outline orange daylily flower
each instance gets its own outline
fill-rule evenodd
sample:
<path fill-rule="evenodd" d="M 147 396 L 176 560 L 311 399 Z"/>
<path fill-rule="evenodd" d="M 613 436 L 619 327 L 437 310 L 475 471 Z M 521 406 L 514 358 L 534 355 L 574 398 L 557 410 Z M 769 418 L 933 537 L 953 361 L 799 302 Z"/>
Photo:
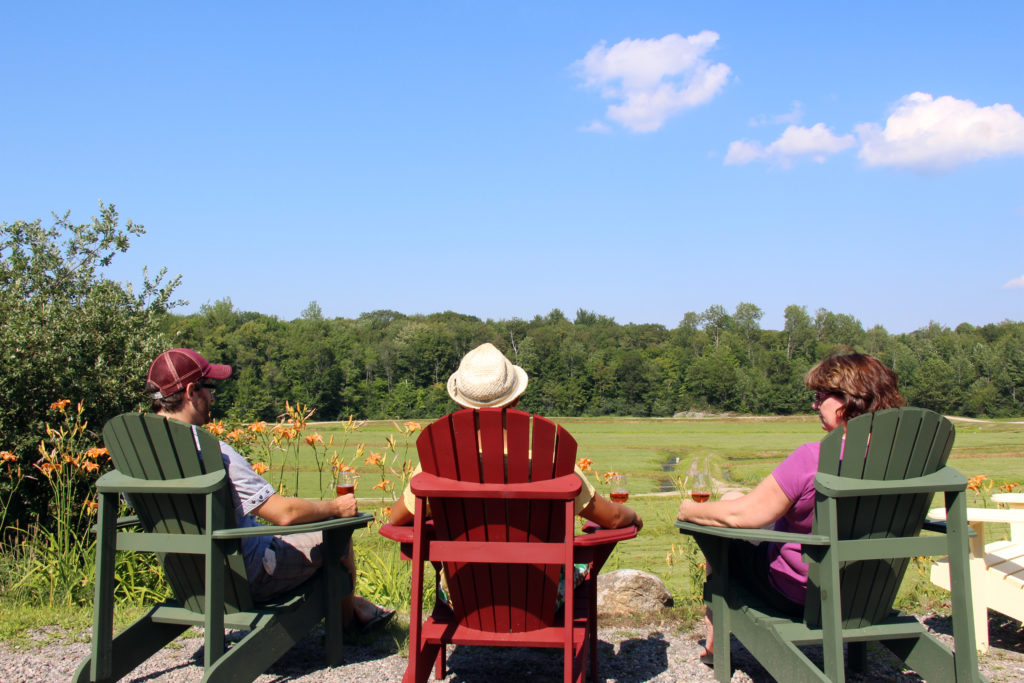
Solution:
<path fill-rule="evenodd" d="M 388 490 L 390 482 L 385 481 L 381 481 L 373 486 L 373 489 L 379 489 L 383 491 Z"/>
<path fill-rule="evenodd" d="M 84 471 L 89 473 L 96 472 L 100 469 L 100 465 L 97 462 L 87 461 L 81 464 L 81 469 Z"/>
<path fill-rule="evenodd" d="M 1016 481 L 1011 483 L 1007 483 L 1000 486 L 1000 490 L 1004 492 L 1011 492 L 1015 490 L 1019 485 Z"/>
<path fill-rule="evenodd" d="M 101 456 L 105 456 L 109 457 L 109 450 L 106 448 L 94 447 L 86 450 L 86 457 L 92 460 L 98 460 Z"/>
<path fill-rule="evenodd" d="M 967 489 L 977 492 L 980 490 L 980 486 L 984 481 L 988 481 L 990 479 L 985 475 L 976 475 L 968 479 Z"/>
<path fill-rule="evenodd" d="M 422 430 L 420 423 L 414 422 L 409 421 L 404 423 L 405 428 L 410 435 L 418 431 Z"/>
<path fill-rule="evenodd" d="M 67 407 L 71 402 L 69 399 L 61 399 L 49 405 L 49 410 L 54 411 L 58 411 L 63 413 Z"/>
<path fill-rule="evenodd" d="M 217 420 L 206 425 L 205 426 L 206 429 L 215 435 L 220 436 L 225 433 L 225 427 L 222 421 Z"/>
<path fill-rule="evenodd" d="M 246 433 L 240 428 L 236 428 L 227 434 L 226 438 L 233 441 L 241 441 L 246 439 Z"/>
<path fill-rule="evenodd" d="M 17 461 L 17 457 L 10 451 L 0 451 L 0 461 L 9 462 Z"/>
<path fill-rule="evenodd" d="M 621 474 L 619 473 L 614 471 L 610 471 L 601 476 L 603 480 L 606 483 L 614 476 Z"/>
<path fill-rule="evenodd" d="M 371 466 L 377 466 L 381 464 L 383 460 L 382 454 L 378 452 L 371 451 L 370 455 L 366 458 L 365 463 Z"/>
<path fill-rule="evenodd" d="M 256 422 L 250 423 L 247 426 L 250 431 L 254 433 L 260 434 L 265 432 L 267 428 L 267 422 L 263 421 Z"/>
<path fill-rule="evenodd" d="M 318 433 L 313 434 L 305 436 L 305 441 L 307 445 L 312 446 L 317 443 L 322 444 L 324 443 L 322 436 Z"/>
<path fill-rule="evenodd" d="M 95 513 L 98 508 L 98 503 L 94 501 L 88 500 L 83 503 L 83 506 L 89 514 Z"/>
<path fill-rule="evenodd" d="M 583 457 L 577 460 L 577 466 L 583 471 L 591 471 L 593 462 L 591 459 Z"/>
<path fill-rule="evenodd" d="M 266 463 L 262 462 L 257 462 L 252 464 L 252 468 L 257 474 L 262 475 L 268 471 L 269 467 Z"/>

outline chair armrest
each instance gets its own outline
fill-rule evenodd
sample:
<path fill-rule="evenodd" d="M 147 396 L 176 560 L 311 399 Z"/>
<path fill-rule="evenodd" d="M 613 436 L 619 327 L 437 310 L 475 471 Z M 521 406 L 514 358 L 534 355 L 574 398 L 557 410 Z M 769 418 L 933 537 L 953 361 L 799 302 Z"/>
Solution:
<path fill-rule="evenodd" d="M 950 467 L 945 467 L 929 475 L 897 480 L 872 480 L 848 478 L 819 472 L 814 478 L 815 490 L 832 498 L 840 498 L 864 496 L 927 493 L 964 490 L 967 482 L 963 474 Z"/>
<path fill-rule="evenodd" d="M 572 500 L 579 492 L 582 485 L 575 473 L 548 480 L 514 484 L 487 484 L 464 482 L 440 477 L 426 473 L 419 473 L 410 482 L 413 493 L 420 497 L 463 498 L 479 498 L 535 500 Z"/>
<path fill-rule="evenodd" d="M 414 539 L 414 527 L 410 525 L 401 526 L 388 523 L 381 526 L 378 533 L 388 539 L 401 543 L 413 543 Z"/>
<path fill-rule="evenodd" d="M 728 539 L 751 540 L 785 543 L 797 543 L 805 545 L 828 545 L 832 542 L 827 536 L 777 531 L 758 528 L 754 529 L 721 527 L 702 525 L 691 522 L 676 521 L 675 526 L 680 529 L 680 533 L 709 535 Z"/>
<path fill-rule="evenodd" d="M 200 495 L 210 493 L 219 489 L 226 485 L 228 480 L 226 471 L 222 471 L 178 479 L 162 480 L 152 480 L 130 477 L 116 470 L 112 470 L 101 476 L 96 483 L 97 491 L 101 493 L 116 493 L 189 494 Z"/>
<path fill-rule="evenodd" d="M 115 521 L 114 528 L 117 529 L 125 529 L 142 526 L 141 525 L 138 515 L 132 515 L 130 516 L 120 517 Z M 99 526 L 98 524 L 93 524 L 90 528 L 90 533 L 97 534 Z"/>
<path fill-rule="evenodd" d="M 350 528 L 354 529 L 366 527 L 373 519 L 373 515 L 366 513 L 360 513 L 352 517 L 335 518 L 309 523 L 286 526 L 261 525 L 252 527 L 227 529 L 214 531 L 212 535 L 214 539 L 233 539 L 274 535 L 287 535 L 317 531 L 324 531 L 337 528 Z"/>
<path fill-rule="evenodd" d="M 922 530 L 930 531 L 944 534 L 948 532 L 947 522 L 933 519 L 926 518 L 923 524 Z M 969 526 L 966 533 L 969 538 L 977 537 L 979 533 Z"/>
<path fill-rule="evenodd" d="M 605 529 L 595 525 L 588 525 L 583 528 L 584 535 L 578 535 L 574 537 L 574 547 L 578 548 L 596 546 L 615 543 L 631 539 L 636 537 L 638 533 L 637 526 L 631 525 L 616 529 Z"/>
<path fill-rule="evenodd" d="M 1017 524 L 1024 523 L 1024 510 L 1018 509 L 983 508 L 966 508 L 967 521 L 974 523 L 998 523 Z M 947 512 L 945 508 L 936 508 L 929 510 L 929 516 L 939 520 L 945 520 Z"/>

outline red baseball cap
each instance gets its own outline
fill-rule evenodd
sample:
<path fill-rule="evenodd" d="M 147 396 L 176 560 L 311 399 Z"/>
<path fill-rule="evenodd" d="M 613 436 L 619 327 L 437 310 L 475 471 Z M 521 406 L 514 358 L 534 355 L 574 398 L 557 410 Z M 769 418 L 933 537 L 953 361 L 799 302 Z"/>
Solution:
<path fill-rule="evenodd" d="M 183 390 L 190 383 L 199 381 L 205 378 L 217 380 L 227 379 L 232 373 L 232 366 L 210 363 L 198 353 L 188 348 L 176 348 L 161 353 L 150 366 L 146 380 L 156 385 L 160 391 L 153 394 L 153 398 L 165 398 Z"/>

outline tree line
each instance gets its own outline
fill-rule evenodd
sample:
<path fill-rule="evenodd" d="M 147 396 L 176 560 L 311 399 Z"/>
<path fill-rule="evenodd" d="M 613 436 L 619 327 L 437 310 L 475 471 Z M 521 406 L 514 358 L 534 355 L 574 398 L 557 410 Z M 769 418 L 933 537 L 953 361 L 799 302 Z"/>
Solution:
<path fill-rule="evenodd" d="M 294 321 L 235 309 L 229 299 L 221 299 L 190 315 L 167 314 L 162 327 L 173 344 L 196 347 L 213 362 L 230 363 L 237 373 L 217 394 L 219 413 L 241 419 L 272 419 L 282 412 L 285 398 L 315 407 L 320 419 L 431 418 L 453 409 L 444 386 L 463 354 L 482 342 L 492 342 L 530 375 L 530 386 L 520 405 L 524 409 L 552 416 L 667 416 L 694 411 L 785 414 L 810 412 L 810 395 L 801 381 L 807 369 L 830 353 L 849 349 L 871 353 L 895 369 L 908 403 L 950 414 L 977 416 L 1021 415 L 1024 408 L 1024 322 L 1007 321 L 977 327 L 964 323 L 952 329 L 935 323 L 910 333 L 891 334 L 878 325 L 866 330 L 855 317 L 818 308 L 813 314 L 800 304 L 786 307 L 783 330 L 761 329 L 762 310 L 753 303 L 739 303 L 732 312 L 719 305 L 686 314 L 673 330 L 659 324 L 619 324 L 612 318 L 580 308 L 571 320 L 558 308 L 529 320 L 486 320 L 449 311 L 425 315 L 408 315 L 392 310 L 371 311 L 356 318 L 326 318 L 315 301 Z"/>
<path fill-rule="evenodd" d="M 720 305 L 686 314 L 673 330 L 659 324 L 622 324 L 595 312 L 579 309 L 572 320 L 556 309 L 528 320 L 485 320 L 449 311 L 415 316 L 389 310 L 372 311 L 351 319 L 326 317 L 314 301 L 294 321 L 236 309 L 227 298 L 201 307 L 197 314 L 179 315 L 173 293 L 180 281 L 162 271 L 136 289 L 107 277 L 107 267 L 145 228 L 130 221 L 121 226 L 115 206 L 103 203 L 90 223 L 74 224 L 65 213 L 46 226 L 40 220 L 0 224 L 0 519 L 16 513 L 19 523 L 45 518 L 47 490 L 37 472 L 40 444 L 62 420 L 58 406 L 81 401 L 85 446 L 98 444 L 101 425 L 118 413 L 147 407 L 141 390 L 149 362 L 162 350 L 176 346 L 194 347 L 212 361 L 232 364 L 237 373 L 216 392 L 215 417 L 275 420 L 287 399 L 316 409 L 318 419 L 434 418 L 453 409 L 444 384 L 468 349 L 490 341 L 530 374 L 530 384 L 520 406 L 548 416 L 667 416 L 689 411 L 785 414 L 810 412 L 810 397 L 801 380 L 806 370 L 832 351 L 852 349 L 873 353 L 895 369 L 908 402 L 949 414 L 995 416 L 1024 415 L 1024 322 L 1007 321 L 977 327 L 964 323 L 953 329 L 936 324 L 905 334 L 890 334 L 878 325 L 867 330 L 851 315 L 789 305 L 782 330 L 761 329 L 762 310 L 753 303 L 739 303 L 731 313 Z"/>

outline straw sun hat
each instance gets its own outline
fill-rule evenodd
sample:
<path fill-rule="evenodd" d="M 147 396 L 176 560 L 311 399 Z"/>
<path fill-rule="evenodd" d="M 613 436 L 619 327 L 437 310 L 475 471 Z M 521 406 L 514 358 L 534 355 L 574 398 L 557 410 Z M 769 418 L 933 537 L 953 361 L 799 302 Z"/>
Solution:
<path fill-rule="evenodd" d="M 494 407 L 502 407 L 511 403 L 525 391 L 528 381 L 527 373 L 520 367 L 512 364 L 493 344 L 486 343 L 468 352 L 463 358 L 457 371 L 451 375 L 447 383 L 447 390 L 452 399 L 461 406 L 469 408 Z"/>

